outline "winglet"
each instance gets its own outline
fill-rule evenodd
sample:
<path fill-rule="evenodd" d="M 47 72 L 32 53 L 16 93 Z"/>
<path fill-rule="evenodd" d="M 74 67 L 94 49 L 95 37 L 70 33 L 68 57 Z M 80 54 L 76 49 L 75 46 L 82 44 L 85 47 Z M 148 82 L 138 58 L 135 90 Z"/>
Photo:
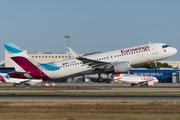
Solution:
<path fill-rule="evenodd" d="M 68 48 L 70 52 L 75 58 L 79 58 L 80 56 L 74 51 L 69 47 Z"/>

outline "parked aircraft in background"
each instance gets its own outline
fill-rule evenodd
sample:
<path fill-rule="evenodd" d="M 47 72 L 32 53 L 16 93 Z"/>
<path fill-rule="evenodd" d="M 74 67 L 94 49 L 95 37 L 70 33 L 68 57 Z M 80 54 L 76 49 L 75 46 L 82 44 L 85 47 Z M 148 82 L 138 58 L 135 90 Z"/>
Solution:
<path fill-rule="evenodd" d="M 177 52 L 178 51 L 174 48 L 169 46 L 169 45 L 162 43 L 151 43 L 134 47 L 116 50 L 107 52 L 88 55 L 84 56 L 80 56 L 70 48 L 68 48 L 74 59 L 58 60 L 48 63 L 39 63 L 35 61 L 21 50 L 15 45 L 13 43 L 9 43 L 4 45 L 12 61 L 16 71 L 14 72 L 8 73 L 9 78 L 10 77 L 16 78 L 33 79 L 52 79 L 69 78 L 83 75 L 82 76 L 90 74 L 98 74 L 98 82 L 102 82 L 104 80 L 101 76 L 102 73 L 124 73 L 129 71 L 131 65 L 139 64 L 149 62 L 160 60 L 170 57 L 176 54 Z"/>
<path fill-rule="evenodd" d="M 42 79 L 22 79 L 14 78 L 10 78 L 4 75 L 0 75 L 0 81 L 4 83 L 13 83 L 13 86 L 21 85 L 30 86 L 28 85 L 34 86 L 38 83 L 42 83 L 43 82 Z"/>
<path fill-rule="evenodd" d="M 140 86 L 145 86 L 143 87 L 147 86 L 151 86 L 151 87 L 155 84 L 153 83 L 158 83 L 158 81 L 155 77 L 145 76 L 135 76 L 131 75 L 125 76 L 121 74 L 115 74 L 115 75 L 114 79 L 117 83 L 118 81 L 126 83 L 131 83 L 131 86 L 138 85 L 140 84 Z"/>

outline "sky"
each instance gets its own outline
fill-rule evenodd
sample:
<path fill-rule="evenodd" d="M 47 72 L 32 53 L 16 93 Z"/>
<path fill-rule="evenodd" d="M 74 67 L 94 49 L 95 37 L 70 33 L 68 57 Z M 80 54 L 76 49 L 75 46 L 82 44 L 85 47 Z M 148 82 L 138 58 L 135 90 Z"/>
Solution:
<path fill-rule="evenodd" d="M 179 45 L 180 45 L 180 0 L 1 0 L 0 3 L 0 61 L 5 59 L 4 51 L 5 52 L 4 44 L 12 42 L 18 46 L 23 50 L 27 50 L 28 53 L 48 52 L 55 53 L 67 53 L 68 40 L 63 36 L 68 35 L 74 36 L 70 40 L 70 47 L 75 51 L 80 54 L 95 52 L 103 52 L 145 44 L 157 42 L 165 43 L 180 50 Z M 171 61 L 180 61 L 180 51 L 178 53 L 172 57 L 164 60 Z"/>

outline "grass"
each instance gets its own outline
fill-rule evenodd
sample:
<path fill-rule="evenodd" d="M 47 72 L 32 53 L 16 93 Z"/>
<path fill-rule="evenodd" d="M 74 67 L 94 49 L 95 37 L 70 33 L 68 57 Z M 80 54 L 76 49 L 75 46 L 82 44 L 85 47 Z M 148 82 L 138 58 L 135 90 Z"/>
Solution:
<path fill-rule="evenodd" d="M 105 95 L 112 96 L 165 96 L 163 95 L 168 96 L 180 96 L 180 92 L 68 92 L 54 91 L 50 91 L 46 92 L 48 91 L 32 92 L 31 91 L 25 92 L 21 91 L 19 92 L 15 92 L 9 91 L 11 92 L 5 91 L 7 92 L 0 92 L 0 95 L 94 95 L 101 96 Z"/>
<path fill-rule="evenodd" d="M 45 119 L 64 120 L 117 120 L 169 120 L 179 120 L 180 118 L 180 103 L 160 103 L 154 102 L 156 103 L 0 103 L 0 119 L 10 119 L 14 120 L 25 119 Z"/>

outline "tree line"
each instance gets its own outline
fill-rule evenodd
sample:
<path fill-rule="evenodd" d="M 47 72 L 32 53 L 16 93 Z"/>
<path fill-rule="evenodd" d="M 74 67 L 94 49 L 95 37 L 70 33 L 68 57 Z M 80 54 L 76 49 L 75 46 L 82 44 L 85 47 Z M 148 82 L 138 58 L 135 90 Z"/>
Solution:
<path fill-rule="evenodd" d="M 131 68 L 144 68 L 151 69 L 155 69 L 155 64 L 152 62 L 148 63 L 145 63 L 131 66 L 133 67 Z M 172 66 L 167 63 L 165 63 L 157 62 L 158 69 L 159 68 L 172 68 Z"/>

